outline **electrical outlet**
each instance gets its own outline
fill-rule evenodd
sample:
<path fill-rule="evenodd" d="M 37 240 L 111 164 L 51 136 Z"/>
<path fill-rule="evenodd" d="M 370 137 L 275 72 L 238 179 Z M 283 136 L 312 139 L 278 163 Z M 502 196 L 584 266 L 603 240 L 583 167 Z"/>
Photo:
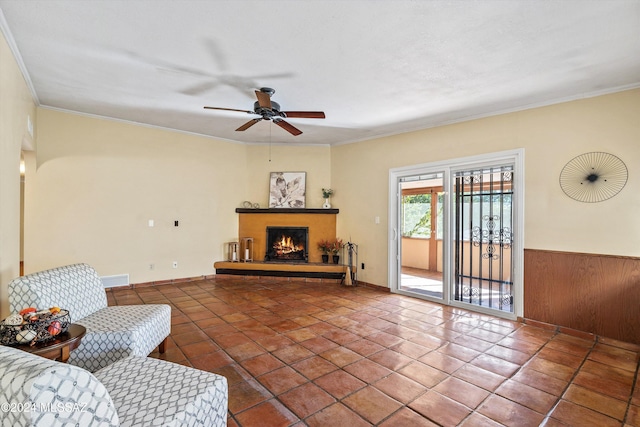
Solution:
<path fill-rule="evenodd" d="M 149 265 L 149 270 L 154 270 L 154 266 L 155 267 L 153 263 L 152 263 L 150 264 Z"/>
<path fill-rule="evenodd" d="M 365 263 L 363 263 L 365 262 L 361 263 L 361 269 L 364 270 L 365 268 Z"/>
<path fill-rule="evenodd" d="M 173 268 L 178 268 L 178 263 L 179 262 L 175 261 L 173 263 Z"/>

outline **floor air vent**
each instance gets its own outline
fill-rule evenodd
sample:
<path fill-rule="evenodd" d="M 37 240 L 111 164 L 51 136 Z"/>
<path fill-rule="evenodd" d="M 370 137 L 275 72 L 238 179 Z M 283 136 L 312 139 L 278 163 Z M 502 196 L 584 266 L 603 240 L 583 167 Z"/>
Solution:
<path fill-rule="evenodd" d="M 125 286 L 129 286 L 129 274 L 120 274 L 122 275 L 102 276 L 101 280 L 105 288 L 109 288 Z"/>

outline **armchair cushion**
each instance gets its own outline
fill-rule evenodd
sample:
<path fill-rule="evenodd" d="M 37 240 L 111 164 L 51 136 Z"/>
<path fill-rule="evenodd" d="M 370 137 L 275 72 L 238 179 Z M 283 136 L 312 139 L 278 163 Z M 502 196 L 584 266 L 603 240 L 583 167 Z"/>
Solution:
<path fill-rule="evenodd" d="M 129 355 L 147 356 L 170 334 L 171 314 L 170 306 L 162 304 L 150 304 L 148 305 L 135 305 L 107 307 L 76 321 L 87 329 L 87 333 L 83 338 L 79 347 L 72 352 L 68 362 L 93 372 Z"/>
<path fill-rule="evenodd" d="M 55 306 L 60 306 L 69 311 L 72 322 L 85 317 L 107 306 L 107 300 L 105 291 L 97 272 L 87 264 L 74 264 L 34 273 L 14 279 L 9 285 L 9 300 L 11 313 L 16 313 L 26 307 L 35 307 L 39 309 L 44 309 Z"/>
<path fill-rule="evenodd" d="M 92 426 L 119 426 L 119 419 L 113 402 L 106 388 L 90 373 L 78 367 L 52 361 L 13 348 L 0 346 L 0 405 L 4 405 L 0 424 L 7 427 L 26 426 L 56 426 L 69 425 Z"/>
<path fill-rule="evenodd" d="M 68 310 L 72 322 L 84 325 L 87 331 L 79 346 L 71 355 L 68 362 L 86 369 L 92 372 L 111 363 L 131 355 L 146 356 L 169 336 L 171 323 L 171 310 L 169 305 L 163 304 L 136 305 L 108 307 L 105 291 L 101 280 L 95 270 L 87 264 L 74 264 L 18 277 L 9 284 L 9 304 L 12 312 L 17 312 L 26 307 L 32 306 L 40 309 L 59 306 Z"/>
<path fill-rule="evenodd" d="M 212 426 L 226 426 L 228 399 L 228 385 L 225 377 L 198 370 L 181 365 L 150 358 L 130 357 L 119 361 L 95 373 L 96 377 L 102 382 L 109 391 L 120 416 L 121 426 L 132 426 L 136 425 L 187 426 L 205 425 Z"/>
<path fill-rule="evenodd" d="M 15 348 L 0 346 L 0 404 L 3 410 L 0 422 L 1 427 L 35 427 L 90 426 L 110 427 L 185 426 L 226 427 L 228 403 L 228 385 L 225 377 L 165 361 L 146 357 L 130 356 L 92 374 L 78 367 L 48 360 Z"/>

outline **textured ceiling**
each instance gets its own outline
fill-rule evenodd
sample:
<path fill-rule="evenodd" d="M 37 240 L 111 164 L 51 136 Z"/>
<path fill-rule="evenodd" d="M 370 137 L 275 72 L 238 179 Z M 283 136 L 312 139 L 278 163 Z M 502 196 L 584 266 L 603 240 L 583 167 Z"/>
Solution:
<path fill-rule="evenodd" d="M 640 0 L 615 0 L 407 1 L 355 0 L 323 1 L 243 0 L 239 1 L 97 0 L 0 0 L 0 24 L 8 40 L 19 53 L 40 105 L 250 143 L 339 144 L 625 89 L 640 87 Z M 256 98 L 253 90 L 265 86 L 277 89 L 273 98 L 286 110 L 323 110 L 327 119 L 286 119 L 305 133 L 295 137 L 264 120 L 242 133 L 234 130 L 255 116 L 244 113 L 204 110 L 204 105 L 250 110 Z"/>

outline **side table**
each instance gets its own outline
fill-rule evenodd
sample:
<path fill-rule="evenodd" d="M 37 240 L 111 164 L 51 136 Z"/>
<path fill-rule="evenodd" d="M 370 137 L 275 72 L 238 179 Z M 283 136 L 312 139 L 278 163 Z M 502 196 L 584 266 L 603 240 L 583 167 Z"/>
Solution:
<path fill-rule="evenodd" d="M 76 349 L 79 345 L 86 332 L 86 327 L 76 324 L 70 324 L 67 332 L 59 334 L 53 340 L 45 342 L 37 343 L 33 346 L 26 344 L 17 346 L 16 348 L 53 360 L 57 360 L 61 362 L 66 363 L 72 350 Z"/>

